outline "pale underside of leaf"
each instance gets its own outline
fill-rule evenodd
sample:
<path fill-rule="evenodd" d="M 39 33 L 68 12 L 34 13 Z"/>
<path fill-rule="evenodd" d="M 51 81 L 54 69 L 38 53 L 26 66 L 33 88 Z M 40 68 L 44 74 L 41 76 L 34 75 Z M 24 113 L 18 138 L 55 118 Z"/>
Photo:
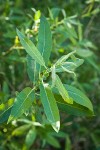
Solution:
<path fill-rule="evenodd" d="M 70 71 L 73 71 L 78 67 L 83 64 L 84 60 L 83 59 L 75 58 L 75 60 L 73 61 L 68 61 L 64 62 L 60 65 L 56 67 L 56 72 L 64 72 L 64 69 L 61 67 L 63 67 Z"/>
<path fill-rule="evenodd" d="M 56 65 L 56 66 L 61 64 L 67 60 L 65 59 L 67 59 L 77 51 L 74 51 L 68 54 L 63 56 L 59 59 L 58 60 L 55 65 Z"/>

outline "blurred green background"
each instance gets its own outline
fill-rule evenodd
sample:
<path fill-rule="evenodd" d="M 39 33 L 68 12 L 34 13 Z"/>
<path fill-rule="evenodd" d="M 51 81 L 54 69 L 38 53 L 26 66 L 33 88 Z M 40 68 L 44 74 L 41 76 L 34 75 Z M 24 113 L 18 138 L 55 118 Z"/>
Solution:
<path fill-rule="evenodd" d="M 73 75 L 63 73 L 62 76 L 63 82 L 73 85 L 81 90 L 86 93 L 91 100 L 93 104 L 94 108 L 95 116 L 91 118 L 85 117 L 80 117 L 74 116 L 67 114 L 62 114 L 62 124 L 60 134 L 56 134 L 53 130 L 42 129 L 36 126 L 34 130 L 37 130 L 37 135 L 32 146 L 28 149 L 33 150 L 54 150 L 58 149 L 63 150 L 100 150 L 100 84 L 100 22 L 100 0 L 34 0 L 0 0 L 0 114 L 13 103 L 13 98 L 16 92 L 21 90 L 25 87 L 31 84 L 28 78 L 26 71 L 26 54 L 20 44 L 16 32 L 16 28 L 18 28 L 27 35 L 31 35 L 31 40 L 36 43 L 37 36 L 38 32 L 38 21 L 40 12 L 44 14 L 48 20 L 50 24 L 52 32 L 53 42 L 53 46 L 51 58 L 49 63 L 54 62 L 61 56 L 70 52 L 75 49 L 77 49 L 77 56 L 85 60 L 83 65 L 76 70 L 77 78 L 74 78 Z M 0 124 L 0 150 L 26 150 L 25 144 L 26 145 L 25 139 L 29 128 L 24 122 L 19 122 L 13 121 L 12 123 L 7 125 L 6 123 Z"/>

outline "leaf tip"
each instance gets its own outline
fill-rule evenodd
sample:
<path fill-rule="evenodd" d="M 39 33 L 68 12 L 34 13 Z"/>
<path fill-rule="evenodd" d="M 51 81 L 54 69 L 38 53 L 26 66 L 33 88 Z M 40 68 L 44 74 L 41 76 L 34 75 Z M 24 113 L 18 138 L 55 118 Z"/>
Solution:
<path fill-rule="evenodd" d="M 10 123 L 13 118 L 12 116 L 9 116 L 7 123 L 8 125 Z"/>
<path fill-rule="evenodd" d="M 73 104 L 73 99 L 71 97 L 66 100 L 65 101 L 70 104 Z"/>
<path fill-rule="evenodd" d="M 58 133 L 60 129 L 60 121 L 56 121 L 58 122 L 53 123 L 52 126 L 54 130 Z"/>

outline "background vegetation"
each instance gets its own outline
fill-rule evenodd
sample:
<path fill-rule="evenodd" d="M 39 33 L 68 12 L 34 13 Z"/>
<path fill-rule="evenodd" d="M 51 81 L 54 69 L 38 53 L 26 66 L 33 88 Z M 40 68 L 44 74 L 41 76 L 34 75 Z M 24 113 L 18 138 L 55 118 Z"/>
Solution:
<path fill-rule="evenodd" d="M 74 86 L 82 90 L 91 100 L 93 104 L 94 108 L 95 116 L 90 118 L 88 117 L 83 117 L 73 116 L 68 114 L 62 113 L 62 123 L 61 130 L 58 134 L 49 127 L 48 126 L 46 130 L 42 129 L 36 125 L 31 131 L 37 131 L 37 134 L 32 135 L 34 143 L 32 145 L 30 141 L 26 142 L 29 134 L 31 140 L 31 134 L 32 133 L 28 134 L 30 126 L 25 121 L 25 116 L 22 116 L 21 120 L 17 121 L 13 121 L 7 125 L 5 121 L 0 127 L 0 150 L 22 150 L 28 149 L 25 145 L 28 145 L 29 149 L 36 150 L 62 149 L 67 150 L 99 150 L 100 148 L 100 106 L 100 49 L 99 51 L 100 43 L 100 0 L 62 0 L 64 1 L 58 0 L 54 1 L 50 0 L 41 0 L 43 1 L 35 0 L 14 0 L 0 0 L 0 114 L 13 103 L 15 94 L 20 91 L 25 87 L 31 85 L 28 76 L 26 72 L 26 60 L 25 58 L 26 54 L 19 42 L 16 32 L 16 28 L 18 28 L 28 36 L 29 36 L 34 43 L 36 43 L 37 36 L 38 32 L 38 21 L 40 12 L 44 14 L 47 18 L 50 24 L 51 29 L 53 38 L 53 46 L 52 53 L 49 64 L 56 61 L 59 57 L 72 51 L 73 50 L 77 49 L 77 57 L 84 59 L 84 64 L 76 69 L 76 79 L 72 74 L 64 73 L 62 75 L 63 82 Z M 26 112 L 26 118 L 30 118 L 29 112 Z M 35 120 L 34 115 L 33 116 L 32 120 Z M 2 121 L 0 118 L 0 124 Z M 40 113 L 40 110 L 37 112 Z"/>

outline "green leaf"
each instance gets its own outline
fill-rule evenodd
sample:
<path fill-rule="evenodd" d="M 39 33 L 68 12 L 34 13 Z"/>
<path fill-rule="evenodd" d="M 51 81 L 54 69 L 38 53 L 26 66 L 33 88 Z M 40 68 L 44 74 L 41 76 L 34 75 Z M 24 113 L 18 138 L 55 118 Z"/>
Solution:
<path fill-rule="evenodd" d="M 39 10 L 35 12 L 34 19 L 36 22 L 39 18 L 40 19 L 41 14 L 40 10 Z"/>
<path fill-rule="evenodd" d="M 93 107 L 91 102 L 87 96 L 78 89 L 74 87 L 68 85 L 64 85 L 68 92 L 70 97 L 72 97 L 75 102 L 81 105 L 86 107 L 87 108 L 91 111 L 93 112 Z"/>
<path fill-rule="evenodd" d="M 6 81 L 4 81 L 3 84 L 3 90 L 2 91 L 7 94 L 9 94 L 9 89 L 8 85 Z"/>
<path fill-rule="evenodd" d="M 44 60 L 46 65 L 48 65 L 49 58 L 51 53 L 52 47 L 52 37 L 50 27 L 48 22 L 44 16 L 41 16 L 40 20 L 40 24 L 38 38 L 38 49 L 42 56 Z M 37 66 L 38 70 L 39 72 L 40 70 L 40 65 Z"/>
<path fill-rule="evenodd" d="M 62 100 L 61 99 L 58 92 L 56 88 L 54 88 L 54 91 L 55 95 L 59 95 L 55 97 L 57 98 L 56 99 L 58 103 L 59 107 L 65 111 L 69 111 L 69 112 L 73 113 L 74 116 L 76 110 L 76 114 L 80 115 L 77 113 L 77 110 L 81 110 L 80 111 L 82 115 L 85 111 L 85 114 L 93 115 L 93 107 L 91 102 L 85 94 L 84 94 L 79 90 L 74 87 L 68 85 L 64 85 L 64 86 L 67 90 L 70 98 L 71 97 L 72 98 L 74 103 L 72 104 L 74 105 L 70 105 L 66 103 Z M 60 103 L 59 101 L 60 98 Z"/>
<path fill-rule="evenodd" d="M 35 81 L 36 82 L 38 78 L 37 79 L 38 75 L 37 77 L 38 73 L 36 67 L 36 61 L 29 55 L 27 55 L 27 71 L 30 81 L 34 82 L 35 85 Z"/>
<path fill-rule="evenodd" d="M 62 63 L 66 61 L 66 59 L 67 59 L 77 51 L 74 51 L 66 55 L 64 55 L 59 59 L 58 60 L 55 65 L 57 66 L 62 64 Z"/>
<path fill-rule="evenodd" d="M 52 83 L 52 87 L 55 86 L 56 77 L 56 73 L 55 64 L 54 66 L 53 64 L 51 73 Z"/>
<path fill-rule="evenodd" d="M 20 116 L 27 110 L 30 108 L 34 99 L 34 94 L 33 89 L 29 88 L 31 87 L 27 87 L 19 93 L 15 99 L 15 101 L 12 108 L 11 113 L 8 120 L 8 124 L 12 119 L 16 119 Z"/>
<path fill-rule="evenodd" d="M 70 39 L 72 37 L 77 39 L 77 37 L 78 39 L 77 34 L 74 27 L 70 24 L 72 23 L 69 23 L 69 22 L 65 20 L 64 22 L 65 24 L 65 32 L 66 30 L 69 37 Z"/>
<path fill-rule="evenodd" d="M 78 24 L 78 33 L 79 41 L 82 41 L 83 35 L 82 25 L 79 21 Z"/>
<path fill-rule="evenodd" d="M 0 124 L 1 124 L 7 121 L 10 115 L 12 107 L 10 107 L 1 114 L 0 115 Z"/>
<path fill-rule="evenodd" d="M 92 112 L 88 109 L 85 107 L 74 102 L 73 104 L 69 104 L 64 101 L 63 101 L 62 97 L 58 94 L 56 94 L 58 93 L 54 94 L 55 98 L 56 99 L 59 110 L 68 114 L 74 115 L 77 116 L 93 116 L 93 112 Z"/>
<path fill-rule="evenodd" d="M 44 60 L 43 59 L 43 58 L 38 50 L 32 42 L 33 41 L 29 40 L 26 36 L 25 38 L 25 34 L 24 36 L 17 28 L 17 33 L 19 37 L 20 41 L 22 45 L 25 49 L 28 54 L 35 60 L 36 60 L 36 62 L 45 67 L 46 67 L 45 64 Z"/>
<path fill-rule="evenodd" d="M 44 108 L 45 113 L 47 117 L 47 118 L 56 132 L 58 132 L 60 128 L 60 119 L 59 112 L 55 99 L 50 87 L 46 84 L 42 84 L 41 82 L 40 89 L 40 95 L 42 103 Z"/>
<path fill-rule="evenodd" d="M 34 142 L 36 138 L 36 132 L 34 128 L 33 128 L 31 129 L 30 129 L 26 136 L 25 143 L 27 148 L 29 149 L 32 145 Z"/>
<path fill-rule="evenodd" d="M 71 99 L 70 98 L 67 91 L 63 85 L 58 75 L 56 75 L 56 82 L 55 83 L 58 90 L 60 94 L 64 100 L 66 102 L 70 104 L 73 104 L 73 100 Z"/>
<path fill-rule="evenodd" d="M 38 38 L 38 49 L 42 56 L 43 56 L 46 66 L 48 63 L 51 52 L 52 48 L 52 37 L 50 27 L 48 22 L 44 16 L 41 16 L 40 20 L 40 24 Z"/>
<path fill-rule="evenodd" d="M 88 63 L 95 69 L 98 71 L 100 71 L 100 69 L 95 60 L 93 57 L 89 57 L 84 59 L 88 62 L 86 63 Z"/>
<path fill-rule="evenodd" d="M 71 141 L 69 135 L 67 135 L 65 145 L 65 150 L 71 150 L 72 149 L 71 145 Z"/>
<path fill-rule="evenodd" d="M 29 130 L 30 126 L 31 128 L 31 124 L 25 124 L 19 127 L 14 130 L 13 129 L 12 135 L 15 136 L 16 135 L 17 136 L 21 135 L 26 134 L 26 131 Z"/>
<path fill-rule="evenodd" d="M 35 66 L 35 62 L 33 58 L 29 55 L 27 55 L 27 71 L 29 78 L 33 83 L 34 81 L 34 76 Z"/>
<path fill-rule="evenodd" d="M 93 53 L 93 52 L 88 49 L 84 49 L 80 48 L 79 50 L 78 48 L 76 52 L 79 56 L 84 57 L 89 57 L 94 54 Z"/>
<path fill-rule="evenodd" d="M 59 133 L 55 132 L 51 132 L 50 134 L 55 137 L 60 138 L 66 138 L 66 133 L 61 131 L 57 132 Z"/>
<path fill-rule="evenodd" d="M 25 63 L 26 62 L 26 58 L 25 57 L 21 57 L 21 55 L 19 58 L 19 55 L 12 54 L 8 56 L 7 59 L 8 62 L 18 62 Z"/>
<path fill-rule="evenodd" d="M 9 89 L 8 85 L 6 81 L 4 81 L 3 84 L 3 89 L 2 90 L 4 94 L 4 98 L 3 96 L 2 101 L 4 103 L 8 100 L 9 96 Z"/>
<path fill-rule="evenodd" d="M 49 11 L 51 11 L 53 19 L 56 19 L 58 16 L 61 10 L 60 8 L 53 8 Z"/>
<path fill-rule="evenodd" d="M 64 72 L 65 70 L 64 71 L 63 67 L 69 71 L 73 71 L 78 67 L 83 64 L 84 60 L 82 59 L 76 58 L 76 60 L 74 61 L 68 61 L 63 63 L 59 66 L 56 67 L 56 72 Z"/>
<path fill-rule="evenodd" d="M 49 134 L 47 136 L 46 134 L 46 139 L 47 143 L 48 143 L 54 147 L 59 148 L 60 148 L 60 145 L 56 138 L 55 138 Z"/>

